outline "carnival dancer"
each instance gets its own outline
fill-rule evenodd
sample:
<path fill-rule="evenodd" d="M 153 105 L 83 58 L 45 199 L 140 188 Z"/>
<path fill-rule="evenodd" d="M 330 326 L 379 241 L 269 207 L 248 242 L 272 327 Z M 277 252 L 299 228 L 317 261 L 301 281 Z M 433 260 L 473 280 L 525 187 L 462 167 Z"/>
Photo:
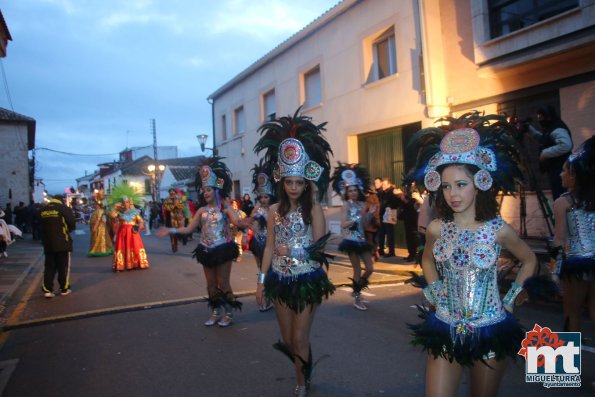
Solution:
<path fill-rule="evenodd" d="M 184 227 L 184 202 L 182 202 L 175 188 L 171 188 L 168 190 L 169 196 L 164 200 L 162 208 L 166 226 L 170 228 L 179 228 Z M 170 237 L 172 252 L 177 252 L 178 248 L 178 240 L 180 236 L 172 234 Z"/>
<path fill-rule="evenodd" d="M 595 135 L 584 142 L 565 162 L 561 173 L 562 185 L 567 189 L 567 193 L 562 194 L 554 203 L 555 229 L 554 244 L 555 250 L 554 257 L 558 259 L 562 288 L 562 296 L 564 316 L 564 332 L 577 332 L 581 330 L 581 316 L 584 303 L 587 302 L 588 310 L 591 321 L 595 325 L 595 186 L 593 182 L 595 175 Z"/>
<path fill-rule="evenodd" d="M 361 291 L 369 286 L 369 276 L 373 273 L 372 252 L 372 247 L 366 238 L 364 227 L 364 220 L 375 216 L 375 208 L 366 205 L 365 193 L 370 187 L 370 178 L 366 169 L 357 164 L 347 164 L 339 162 L 331 179 L 332 188 L 343 199 L 344 203 L 341 212 L 341 224 L 343 239 L 337 248 L 348 255 L 353 269 L 352 287 L 354 300 L 353 305 L 357 310 L 367 311 L 366 301 L 361 295 Z M 366 271 L 362 274 L 361 264 L 362 260 Z"/>
<path fill-rule="evenodd" d="M 242 304 L 233 293 L 230 281 L 232 262 L 239 254 L 238 246 L 231 235 L 229 226 L 230 222 L 242 228 L 247 227 L 250 220 L 240 221 L 227 201 L 232 187 L 231 173 L 220 157 L 205 158 L 200 165 L 196 178 L 197 191 L 201 191 L 207 205 L 198 209 L 188 226 L 177 228 L 160 228 L 156 235 L 161 238 L 166 235 L 185 234 L 192 233 L 198 226 L 200 230 L 199 242 L 192 255 L 203 267 L 207 284 L 208 304 L 212 311 L 204 326 L 218 325 L 223 328 L 231 325 L 233 321 L 233 310 L 241 310 Z"/>
<path fill-rule="evenodd" d="M 109 235 L 108 226 L 108 221 L 105 210 L 102 207 L 103 201 L 96 197 L 94 205 L 95 209 L 89 221 L 91 235 L 90 242 L 90 247 L 87 256 L 92 257 L 108 256 L 113 254 L 113 245 Z"/>
<path fill-rule="evenodd" d="M 324 298 L 328 298 L 335 290 L 322 266 L 328 263 L 322 249 L 331 233 L 325 234 L 325 217 L 318 200 L 328 186 L 331 148 L 322 135 L 326 123 L 314 125 L 309 117 L 298 115 L 299 110 L 292 116 L 282 117 L 263 124 L 259 129 L 262 136 L 255 146 L 255 152 L 266 150 L 264 162 L 276 164 L 273 173 L 279 182 L 279 202 L 270 208 L 267 224 L 267 237 L 262 264 L 262 272 L 257 275 L 256 303 L 263 305 L 268 298 L 274 303 L 282 339 L 273 346 L 288 356 L 295 367 L 297 383 L 294 395 L 305 396 L 308 391 L 313 365 L 310 343 L 310 331 L 316 310 Z"/>
<path fill-rule="evenodd" d="M 523 329 L 512 314 L 517 297 L 536 268 L 536 257 L 527 245 L 499 215 L 496 194 L 500 191 L 505 193 L 514 192 L 516 182 L 522 178 L 517 150 L 510 132 L 510 125 L 500 116 L 479 117 L 478 113 L 468 113 L 457 119 L 449 119 L 450 125 L 443 127 L 447 132 L 445 136 L 442 129 L 432 128 L 419 131 L 413 138 L 414 143 L 421 143 L 415 175 L 419 184 L 436 195 L 436 208 L 438 216 L 427 228 L 426 243 L 422 259 L 423 272 L 428 284 L 423 292 L 430 304 L 430 310 L 420 307 L 423 323 L 410 326 L 414 334 L 413 344 L 421 346 L 428 354 L 426 377 L 426 396 L 456 396 L 464 367 L 470 366 L 470 396 L 495 396 L 504 371 L 507 356 L 516 357 L 525 334 Z M 523 264 L 506 296 L 501 301 L 497 283 L 497 262 L 501 248 L 505 248 Z"/>
<path fill-rule="evenodd" d="M 262 273 L 262 263 L 264 251 L 266 245 L 267 231 L 267 223 L 270 205 L 274 204 L 275 198 L 275 188 L 274 181 L 271 180 L 272 170 L 270 163 L 264 163 L 262 158 L 260 164 L 256 164 L 252 170 L 253 174 L 253 182 L 254 188 L 253 192 L 257 195 L 257 202 L 252 211 L 251 216 L 254 220 L 251 227 L 254 234 L 249 243 L 249 248 L 254 255 L 259 273 Z M 270 310 L 274 306 L 270 300 L 265 299 L 265 303 L 259 307 L 261 312 Z"/>
<path fill-rule="evenodd" d="M 144 229 L 144 223 L 139 209 L 135 209 L 135 204 L 140 205 L 140 196 L 129 184 L 123 184 L 114 186 L 110 195 L 110 202 L 112 203 L 113 209 L 110 215 L 113 221 L 115 232 L 114 252 L 112 266 L 114 272 L 137 269 L 145 269 L 149 268 L 149 263 L 145 248 L 139 231 Z"/>

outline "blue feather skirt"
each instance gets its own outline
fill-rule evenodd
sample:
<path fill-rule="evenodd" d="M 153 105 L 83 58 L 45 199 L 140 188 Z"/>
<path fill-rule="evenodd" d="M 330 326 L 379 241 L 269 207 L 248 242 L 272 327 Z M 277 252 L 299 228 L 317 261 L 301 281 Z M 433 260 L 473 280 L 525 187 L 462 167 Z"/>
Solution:
<path fill-rule="evenodd" d="M 593 277 L 595 274 L 595 257 L 568 256 L 562 264 L 560 271 L 561 277 L 576 277 L 574 278 Z"/>
<path fill-rule="evenodd" d="M 525 336 L 525 330 L 514 316 L 508 312 L 503 320 L 490 326 L 478 327 L 464 334 L 456 334 L 457 330 L 446 323 L 437 318 L 434 312 L 418 306 L 419 312 L 418 316 L 424 321 L 419 324 L 408 324 L 409 329 L 413 331 L 412 345 L 421 347 L 435 358 L 441 357 L 451 362 L 455 361 L 463 366 L 472 366 L 478 361 L 485 362 L 489 358 L 495 358 L 498 362 L 512 356 L 514 360 L 521 347 L 521 343 Z"/>
<path fill-rule="evenodd" d="M 363 240 L 359 240 L 343 239 L 339 245 L 338 250 L 347 254 L 354 253 L 359 255 L 367 252 L 371 252 L 372 248 L 368 242 Z"/>
<path fill-rule="evenodd" d="M 296 276 L 292 276 L 284 277 L 269 269 L 265 279 L 264 288 L 265 297 L 269 300 L 275 302 L 285 305 L 298 314 L 308 307 L 312 307 L 321 304 L 323 299 L 327 299 L 335 292 L 335 286 L 330 282 L 324 269 L 321 267 L 314 271 Z"/>
<path fill-rule="evenodd" d="M 255 235 L 249 242 L 249 248 L 257 260 L 257 265 L 260 267 L 262 263 L 266 242 L 266 238 Z"/>
<path fill-rule="evenodd" d="M 236 259 L 239 255 L 239 250 L 238 245 L 232 241 L 225 243 L 212 247 L 208 247 L 200 243 L 197 246 L 193 252 L 193 258 L 194 258 L 205 267 L 212 268 L 216 267 L 222 264 Z"/>

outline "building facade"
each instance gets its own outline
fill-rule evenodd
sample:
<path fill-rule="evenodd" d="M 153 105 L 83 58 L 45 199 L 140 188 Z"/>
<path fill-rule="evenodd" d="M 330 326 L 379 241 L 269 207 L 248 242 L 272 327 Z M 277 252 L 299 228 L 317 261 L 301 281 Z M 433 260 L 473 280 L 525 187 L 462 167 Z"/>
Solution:
<path fill-rule="evenodd" d="M 564 121 L 570 126 L 574 142 L 578 144 L 595 133 L 595 114 L 587 110 L 595 107 L 595 0 L 569 0 L 549 2 L 523 0 L 501 1 L 479 0 L 344 0 L 277 47 L 211 94 L 215 146 L 232 171 L 235 186 L 241 191 L 250 186 L 251 178 L 249 171 L 257 159 L 252 149 L 259 138 L 257 128 L 271 116 L 292 114 L 299 107 L 316 122 L 328 122 L 326 135 L 333 148 L 334 161 L 358 162 L 369 168 L 372 177 L 383 176 L 400 186 L 403 173 L 411 166 L 413 160 L 405 155 L 404 149 L 410 136 L 421 128 L 431 126 L 439 117 L 460 115 L 470 110 L 528 117 L 540 106 L 551 105 L 559 110 Z M 547 235 L 534 193 L 528 192 L 528 227 L 538 235 Z M 521 218 L 518 202 L 507 199 L 503 208 L 505 218 L 518 226 Z M 338 201 L 327 194 L 329 227 L 338 217 Z M 526 162 L 532 170 L 536 169 L 537 149 L 528 142 L 526 146 Z M 534 180 L 526 181 L 532 190 L 547 190 L 542 177 L 535 171 Z"/>

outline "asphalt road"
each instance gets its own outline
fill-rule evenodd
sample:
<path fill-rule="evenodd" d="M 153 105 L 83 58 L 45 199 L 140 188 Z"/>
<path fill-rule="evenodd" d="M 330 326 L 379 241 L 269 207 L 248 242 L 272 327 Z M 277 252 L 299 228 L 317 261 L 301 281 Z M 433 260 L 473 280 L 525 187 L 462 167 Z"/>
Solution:
<path fill-rule="evenodd" d="M 225 329 L 202 325 L 209 313 L 204 298 L 205 288 L 202 268 L 189 256 L 195 243 L 191 241 L 176 254 L 169 252 L 169 240 L 147 236 L 145 240 L 151 266 L 148 270 L 117 273 L 111 272 L 111 258 L 87 258 L 88 239 L 87 235 L 76 235 L 71 278 L 73 294 L 45 300 L 38 289 L 42 267 L 35 268 L 17 292 L 18 298 L 5 319 L 5 330 L 0 336 L 0 385 L 4 397 L 58 396 L 291 396 L 295 382 L 293 368 L 287 359 L 270 347 L 279 337 L 274 311 L 259 313 L 254 298 L 256 265 L 248 252 L 232 270 L 232 285 L 244 304 L 233 326 Z M 425 354 L 410 345 L 406 323 L 417 322 L 414 305 L 421 302 L 421 291 L 400 283 L 390 282 L 396 278 L 389 274 L 376 274 L 373 279 L 379 282 L 368 291 L 369 311 L 361 312 L 351 306 L 350 290 L 342 287 L 318 310 L 311 337 L 314 359 L 322 358 L 315 370 L 311 396 L 421 396 L 424 392 Z M 523 358 L 510 363 L 501 387 L 501 396 L 593 396 L 591 382 L 595 381 L 595 353 L 582 351 L 582 389 L 546 389 L 539 385 L 525 383 Z M 536 323 L 557 330 L 561 329 L 559 306 L 526 305 L 516 310 L 521 322 L 530 329 Z M 331 265 L 330 278 L 337 283 L 347 282 L 350 268 Z M 468 396 L 465 378 L 459 396 Z"/>

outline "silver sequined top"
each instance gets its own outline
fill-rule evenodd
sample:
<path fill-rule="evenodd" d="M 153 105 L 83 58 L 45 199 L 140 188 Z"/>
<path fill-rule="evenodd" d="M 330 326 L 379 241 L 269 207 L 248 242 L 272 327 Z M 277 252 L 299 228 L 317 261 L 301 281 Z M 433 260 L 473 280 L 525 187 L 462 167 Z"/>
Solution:
<path fill-rule="evenodd" d="M 438 272 L 443 282 L 444 293 L 437 303 L 436 317 L 452 326 L 453 337 L 458 335 L 463 336 L 475 330 L 473 328 L 487 326 L 502 321 L 506 315 L 500 299 L 497 283 L 497 261 L 502 247 L 496 243 L 496 232 L 503 227 L 504 222 L 500 217 L 489 221 L 474 231 L 459 228 L 454 222 L 446 222 L 442 221 L 440 237 L 434 244 L 433 252 Z"/>
<path fill-rule="evenodd" d="M 290 249 L 303 248 L 307 247 L 313 243 L 312 231 L 310 227 L 304 224 L 303 220 L 301 206 L 294 211 L 290 212 L 283 217 L 281 217 L 276 208 L 274 215 L 275 253 L 281 245 L 285 245 Z M 314 271 L 320 267 L 320 263 L 318 262 L 273 254 L 271 269 L 280 276 L 285 277 L 290 277 L 297 276 Z"/>
<path fill-rule="evenodd" d="M 347 201 L 345 205 L 346 205 L 346 221 L 354 221 L 357 227 L 354 231 L 350 228 L 343 228 L 342 234 L 345 239 L 359 241 L 366 241 L 365 234 L 363 227 L 362 218 L 361 213 L 365 203 L 357 201 Z"/>
<path fill-rule="evenodd" d="M 580 208 L 573 208 L 568 209 L 566 216 L 567 220 L 568 246 L 567 247 L 567 256 L 591 257 L 595 257 L 595 212 L 590 212 Z"/>
<path fill-rule="evenodd" d="M 225 227 L 228 227 L 224 218 L 223 213 L 216 208 L 206 207 L 206 210 L 201 215 L 201 224 L 200 243 L 208 247 L 213 247 L 227 242 Z"/>
<path fill-rule="evenodd" d="M 267 231 L 266 222 L 261 223 L 263 224 L 257 222 L 257 226 L 258 225 L 255 229 L 255 233 L 254 237 L 256 237 L 260 239 L 266 239 L 267 235 Z M 266 209 L 262 207 L 259 207 L 254 215 L 255 218 L 262 217 L 266 221 L 268 218 L 268 209 Z"/>

